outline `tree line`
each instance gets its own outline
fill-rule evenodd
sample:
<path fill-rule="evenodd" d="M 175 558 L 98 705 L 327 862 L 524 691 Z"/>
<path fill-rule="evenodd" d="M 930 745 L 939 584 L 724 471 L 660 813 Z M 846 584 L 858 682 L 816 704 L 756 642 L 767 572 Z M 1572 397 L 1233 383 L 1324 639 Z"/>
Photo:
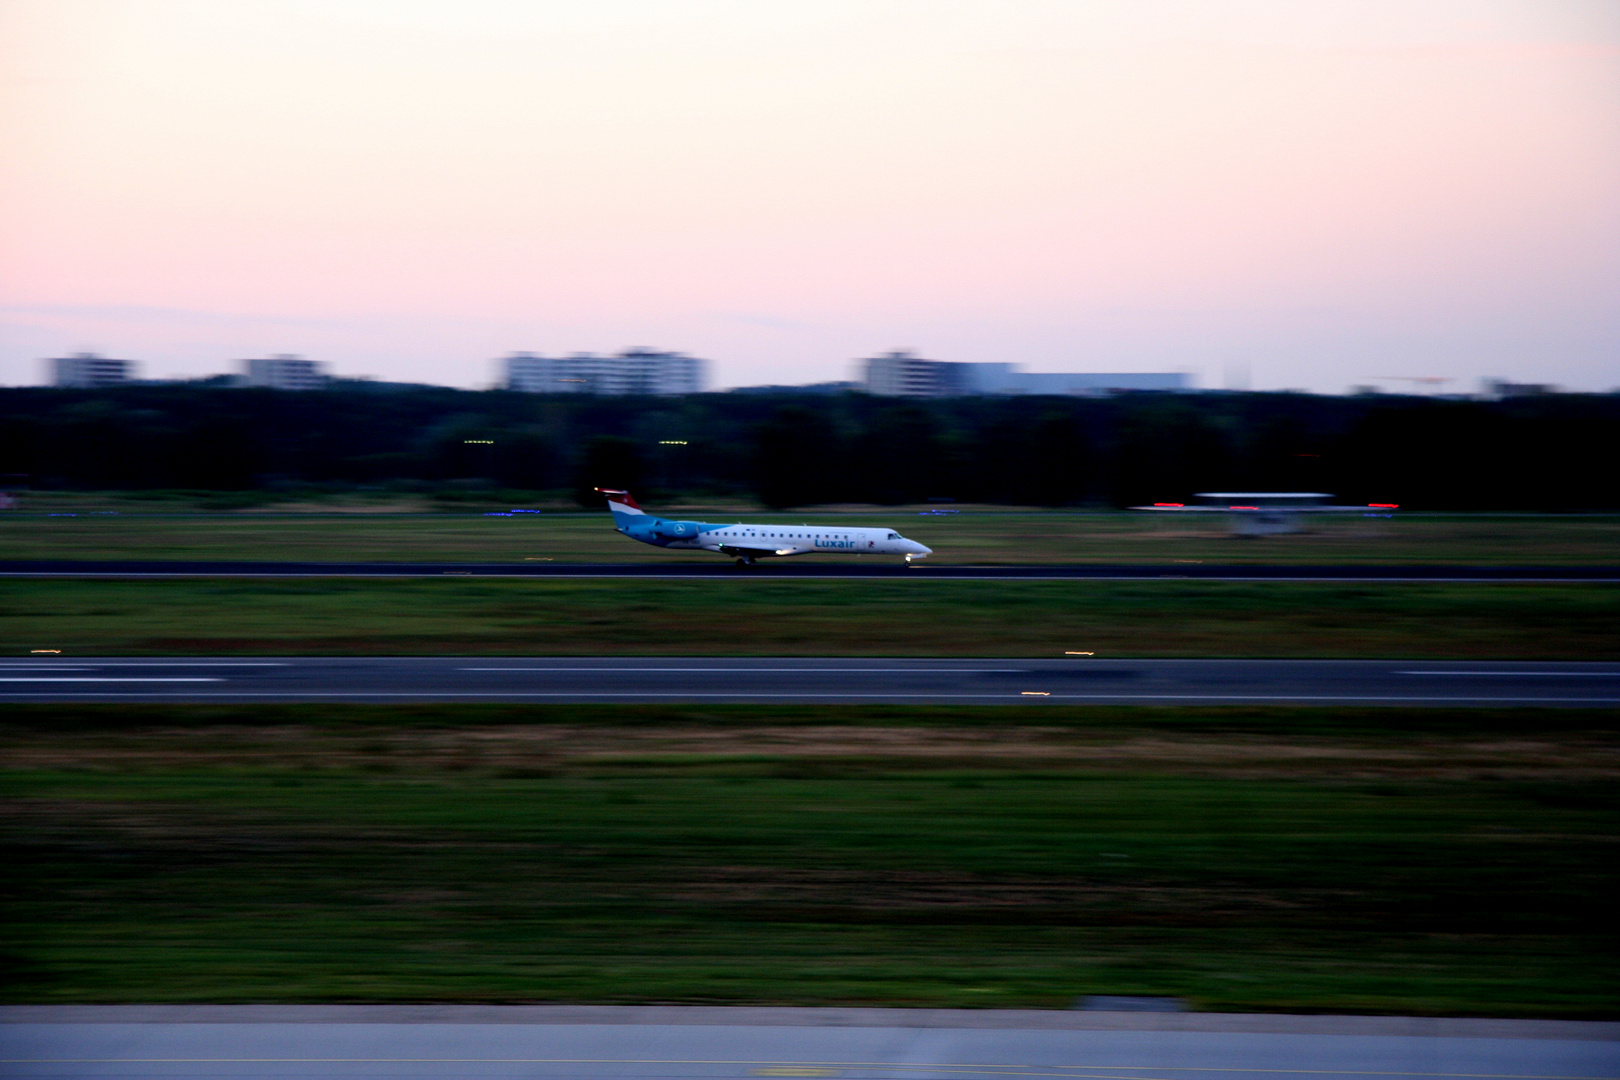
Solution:
<path fill-rule="evenodd" d="M 1286 393 L 1123 394 L 1104 398 L 1006 397 L 900 400 L 859 394 L 743 393 L 621 398 L 359 385 L 305 393 L 173 384 L 94 389 L 0 388 L 0 470 L 12 485 L 43 489 L 240 491 L 278 486 L 411 484 L 573 492 L 585 506 L 595 486 L 627 487 L 653 500 L 678 494 L 750 496 L 778 508 L 833 502 L 896 504 L 932 499 L 1053 506 L 1189 501 L 1196 492 L 1215 490 L 1324 491 L 1350 501 L 1393 502 L 1415 509 L 1620 510 L 1620 395 L 1550 395 L 1483 402 L 1392 396 L 1339 397 Z"/>

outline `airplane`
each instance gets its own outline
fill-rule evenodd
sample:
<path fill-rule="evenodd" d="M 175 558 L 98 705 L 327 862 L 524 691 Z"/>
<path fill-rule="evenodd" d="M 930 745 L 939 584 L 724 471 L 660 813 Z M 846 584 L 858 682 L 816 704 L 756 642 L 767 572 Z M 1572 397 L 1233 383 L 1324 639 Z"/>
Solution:
<path fill-rule="evenodd" d="M 668 520 L 645 512 L 625 490 L 595 488 L 606 497 L 617 531 L 637 541 L 668 549 L 710 551 L 734 557 L 738 566 L 753 565 L 758 558 L 791 556 L 812 553 L 849 554 L 900 554 L 908 564 L 932 553 L 930 548 L 905 538 L 893 529 L 771 524 L 717 524 L 686 520 Z"/>

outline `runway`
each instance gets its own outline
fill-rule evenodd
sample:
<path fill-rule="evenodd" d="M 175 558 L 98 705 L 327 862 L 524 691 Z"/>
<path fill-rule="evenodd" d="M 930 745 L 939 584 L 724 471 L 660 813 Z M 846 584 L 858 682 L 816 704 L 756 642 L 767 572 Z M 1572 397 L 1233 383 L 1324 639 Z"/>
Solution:
<path fill-rule="evenodd" d="M 1191 563 L 1157 564 L 1044 564 L 988 566 L 852 561 L 841 563 L 768 560 L 742 569 L 725 560 L 707 562 L 565 563 L 557 562 L 485 563 L 0 560 L 0 577 L 98 577 L 131 578 L 200 577 L 354 577 L 409 578 L 453 576 L 544 578 L 732 579 L 1075 580 L 1199 579 L 1241 581 L 1361 581 L 1368 582 L 1473 581 L 1620 582 L 1620 566 L 1468 566 L 1446 565 L 1263 565 Z"/>
<path fill-rule="evenodd" d="M 1402 1018 L 953 1010 L 627 1007 L 182 1007 L 91 1008 L 4 1009 L 0 1051 L 5 1076 L 24 1078 L 404 1077 L 689 1078 L 825 1077 L 846 1080 L 1003 1080 L 1010 1077 L 1128 1080 L 1608 1080 L 1620 1074 L 1614 1024 Z M 173 1018 L 132 1022 L 116 1018 L 144 1012 Z"/>
<path fill-rule="evenodd" d="M 0 660 L 0 702 L 610 702 L 644 703 L 1143 704 L 1190 705 L 1256 704 L 1606 707 L 1620 704 L 1620 663 L 1315 660 L 1227 660 L 1119 659 L 1079 656 L 1056 659 L 629 658 L 423 657 L 82 658 L 45 656 Z"/>

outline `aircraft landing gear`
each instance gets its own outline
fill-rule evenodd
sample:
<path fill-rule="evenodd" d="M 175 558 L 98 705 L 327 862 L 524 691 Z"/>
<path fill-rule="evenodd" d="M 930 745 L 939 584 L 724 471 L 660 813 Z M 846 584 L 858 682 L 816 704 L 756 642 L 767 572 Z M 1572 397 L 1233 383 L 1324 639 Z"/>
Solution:
<path fill-rule="evenodd" d="M 755 565 L 755 559 L 751 557 L 738 557 L 735 562 L 738 567 L 745 567 Z"/>

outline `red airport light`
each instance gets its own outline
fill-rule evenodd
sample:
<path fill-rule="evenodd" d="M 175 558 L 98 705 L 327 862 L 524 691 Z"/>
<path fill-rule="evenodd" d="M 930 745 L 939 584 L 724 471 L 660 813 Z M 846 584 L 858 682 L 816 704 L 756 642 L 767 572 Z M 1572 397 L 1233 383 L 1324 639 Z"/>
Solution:
<path fill-rule="evenodd" d="M 1256 506 L 1229 506 L 1229 510 L 1259 510 L 1260 508 Z"/>
<path fill-rule="evenodd" d="M 1171 508 L 1183 508 L 1185 504 L 1177 503 L 1161 503 L 1153 503 L 1154 507 Z"/>
<path fill-rule="evenodd" d="M 1398 508 L 1398 504 L 1367 504 L 1369 508 L 1382 508 L 1393 509 Z"/>

